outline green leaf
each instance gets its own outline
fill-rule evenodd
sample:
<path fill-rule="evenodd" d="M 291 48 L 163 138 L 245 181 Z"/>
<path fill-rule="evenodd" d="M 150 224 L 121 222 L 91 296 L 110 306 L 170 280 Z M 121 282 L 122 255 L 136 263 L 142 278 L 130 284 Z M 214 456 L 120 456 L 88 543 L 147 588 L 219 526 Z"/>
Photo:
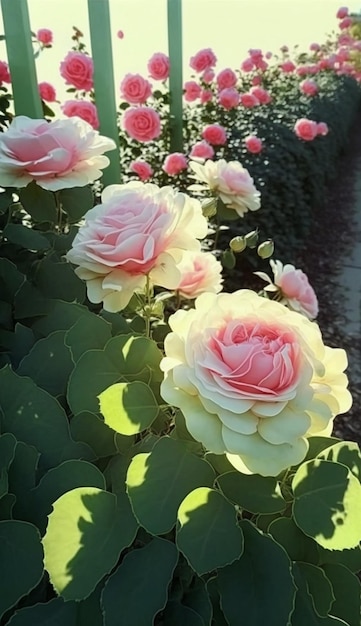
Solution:
<path fill-rule="evenodd" d="M 319 557 L 319 565 L 330 564 L 338 564 L 343 565 L 351 571 L 356 573 L 361 571 L 361 547 L 360 545 L 352 549 L 339 551 L 335 550 L 327 550 L 318 545 Z"/>
<path fill-rule="evenodd" d="M 331 611 L 332 605 L 335 599 L 332 586 L 330 582 L 322 569 L 308 563 L 298 563 L 298 566 L 301 573 L 306 581 L 309 594 L 311 595 L 314 609 L 317 614 L 321 617 L 326 617 Z"/>
<path fill-rule="evenodd" d="M 65 331 L 59 330 L 36 342 L 28 354 L 22 360 L 17 371 L 18 375 L 31 377 L 37 385 L 52 395 L 55 396 L 65 395 L 68 379 L 74 366 L 69 348 L 65 344 Z"/>
<path fill-rule="evenodd" d="M 74 325 L 66 332 L 65 339 L 65 344 L 69 347 L 74 362 L 78 361 L 82 354 L 91 349 L 102 349 L 111 337 L 111 325 L 99 316 L 94 314 L 92 314 L 76 321 Z"/>
<path fill-rule="evenodd" d="M 35 337 L 32 329 L 25 326 L 18 322 L 15 326 L 14 338 L 11 355 L 12 363 L 13 367 L 17 368 L 20 362 L 28 353 L 34 344 L 35 342 Z"/>
<path fill-rule="evenodd" d="M 174 626 L 184 626 L 185 624 L 188 626 L 204 626 L 204 622 L 200 615 L 197 614 L 194 610 L 187 606 L 186 606 L 175 600 L 168 601 L 168 603 L 164 611 L 164 617 L 163 615 L 164 623 Z"/>
<path fill-rule="evenodd" d="M 16 501 L 16 496 L 12 494 L 7 493 L 0 498 L 0 520 L 9 520 L 13 518 L 12 512 Z"/>
<path fill-rule="evenodd" d="M 73 302 L 67 302 L 60 300 L 46 300 L 48 306 L 45 317 L 34 322 L 32 326 L 35 333 L 41 336 L 46 336 L 53 332 L 60 330 L 67 330 L 73 326 L 79 319 L 92 315 L 89 311 L 87 307 Z"/>
<path fill-rule="evenodd" d="M 253 524 L 243 520 L 240 524 L 244 534 L 244 552 L 241 558 L 230 565 L 220 570 L 217 579 L 217 584 L 220 596 L 221 607 L 229 626 L 239 626 L 241 614 L 247 617 L 247 626 L 287 626 L 289 622 L 289 616 L 293 609 L 296 590 L 291 573 L 291 562 L 286 553 L 276 542 L 256 529 Z"/>
<path fill-rule="evenodd" d="M 314 459 L 325 449 L 329 448 L 331 445 L 336 444 L 340 442 L 340 440 L 334 437 L 328 437 L 314 436 L 308 438 L 309 448 L 306 456 L 304 462 L 309 460 Z"/>
<path fill-rule="evenodd" d="M 80 279 L 75 273 L 71 264 L 65 261 L 59 261 L 58 255 L 56 253 L 45 256 L 37 265 L 34 280 L 35 284 L 42 294 L 52 299 L 62 300 L 70 303 L 75 302 L 84 303 L 86 292 L 86 287 L 85 282 Z"/>
<path fill-rule="evenodd" d="M 142 526 L 149 532 L 153 534 L 163 534 L 170 531 L 176 522 L 178 507 L 186 496 L 197 487 L 213 485 L 214 473 L 210 465 L 205 461 L 189 452 L 185 443 L 163 436 L 154 446 L 150 453 L 137 454 L 132 460 L 129 467 L 126 481 L 128 493 L 134 513 Z"/>
<path fill-rule="evenodd" d="M 206 586 L 212 606 L 213 616 L 213 623 L 218 626 L 229 626 L 225 618 L 220 606 L 220 597 L 217 585 L 217 578 L 213 577 L 208 579 Z"/>
<path fill-rule="evenodd" d="M 223 455 L 217 455 L 213 453 L 207 452 L 204 457 L 212 466 L 218 474 L 223 474 L 232 471 L 234 471 L 234 467 L 230 463 L 227 458 L 225 454 Z"/>
<path fill-rule="evenodd" d="M 8 223 L 3 232 L 3 236 L 9 241 L 28 250 L 39 251 L 49 249 L 50 245 L 46 237 L 39 232 L 29 227 L 27 227 L 21 224 Z"/>
<path fill-rule="evenodd" d="M 271 522 L 267 531 L 274 539 L 278 543 L 285 549 L 291 560 L 296 561 L 303 561 L 316 564 L 318 563 L 318 547 L 315 541 L 304 534 L 301 531 L 292 519 L 282 517 Z"/>
<path fill-rule="evenodd" d="M 318 454 L 318 458 L 340 463 L 348 467 L 351 471 L 359 480 L 361 483 L 361 455 L 359 445 L 355 442 L 343 441 L 327 448 Z"/>
<path fill-rule="evenodd" d="M 201 578 L 197 578 L 194 582 L 194 579 L 191 586 L 183 596 L 182 603 L 193 610 L 198 615 L 201 617 L 203 626 L 210 626 L 212 621 L 213 612 L 212 605 L 205 583 Z"/>
<path fill-rule="evenodd" d="M 4 189 L 6 190 L 1 190 L 0 195 L 0 214 L 4 214 L 12 203 L 14 202 L 13 197 L 13 193 L 11 189 Z M 0 36 L 0 41 L 5 39 L 5 36 Z"/>
<path fill-rule="evenodd" d="M 134 518 L 122 514 L 122 510 L 118 508 L 117 497 L 110 493 L 93 487 L 80 487 L 63 494 L 53 505 L 53 511 L 50 515 L 47 530 L 43 541 L 45 556 L 45 565 L 56 592 L 66 600 L 82 600 L 89 596 L 101 579 L 110 572 L 117 562 L 121 551 L 132 543 L 137 529 Z"/>
<path fill-rule="evenodd" d="M 55 223 L 57 220 L 57 210 L 56 206 L 55 195 L 53 192 L 43 189 L 34 182 L 32 182 L 24 188 L 19 190 L 20 201 L 27 213 L 29 213 L 35 222 L 46 222 Z"/>
<path fill-rule="evenodd" d="M 48 299 L 35 287 L 27 280 L 22 283 L 22 284 L 16 293 L 14 300 L 14 315 L 16 320 L 39 316 L 44 316 L 50 313 L 54 304 L 54 302 Z"/>
<path fill-rule="evenodd" d="M 168 595 L 168 589 L 178 558 L 178 553 L 174 544 L 163 539 L 153 538 L 148 544 L 143 547 L 128 553 L 121 564 L 106 582 L 102 596 L 102 604 L 104 615 L 104 626 L 149 626 L 154 623 L 154 618 L 158 612 L 162 610 L 166 604 Z"/>
<path fill-rule="evenodd" d="M 59 597 L 53 598 L 50 602 L 43 604 L 37 604 L 34 606 L 26 607 L 16 611 L 8 623 L 8 626 L 29 626 L 32 624 L 38 626 L 78 626 L 77 615 L 77 609 L 75 603 L 69 602 L 65 603 L 63 599 Z"/>
<path fill-rule="evenodd" d="M 39 467 L 44 468 L 54 467 L 65 460 L 73 458 L 92 458 L 91 450 L 85 444 L 73 441 L 70 436 L 68 421 L 65 412 L 55 398 L 40 388 L 29 378 L 18 376 L 7 366 L 0 371 L 0 407 L 3 413 L 2 418 L 2 425 L 4 431 L 13 433 L 17 440 L 24 442 L 35 447 L 40 454 Z"/>
<path fill-rule="evenodd" d="M 88 462 L 80 460 L 69 460 L 50 470 L 45 474 L 39 483 L 30 493 L 33 503 L 31 510 L 32 512 L 30 521 L 38 527 L 43 536 L 47 525 L 47 516 L 52 512 L 52 504 L 62 495 L 79 487 L 95 487 L 99 489 L 105 490 L 106 486 L 104 477 L 97 467 Z"/>
<path fill-rule="evenodd" d="M 187 495 L 181 504 L 178 511 L 177 545 L 197 574 L 201 575 L 217 568 L 221 568 L 239 558 L 243 551 L 243 534 L 237 523 L 236 510 L 219 492 L 205 487 L 199 487 Z"/>
<path fill-rule="evenodd" d="M 8 470 L 13 459 L 15 455 L 15 450 L 17 442 L 15 437 L 10 433 L 6 433 L 0 436 L 0 499 L 8 492 Z"/>
<path fill-rule="evenodd" d="M 1 583 L 0 606 L 0 617 L 10 608 L 16 604 L 21 598 L 32 590 L 40 581 L 43 575 L 43 552 L 40 540 L 40 536 L 35 526 L 26 522 L 16 520 L 0 521 L 0 561 L 3 573 Z"/>
<path fill-rule="evenodd" d="M 6 258 L 0 258 L 0 287 L 1 299 L 6 301 L 11 304 L 13 304 L 14 298 L 16 293 L 19 289 L 22 284 L 25 280 L 25 276 L 17 269 L 16 265 Z M 2 194 L 0 194 L 1 199 Z"/>
<path fill-rule="evenodd" d="M 312 538 L 324 548 L 339 550 L 353 548 L 360 542 L 361 536 L 361 485 L 357 479 L 346 466 L 328 461 L 316 459 L 302 464 L 298 469 L 293 479 L 292 483 L 295 499 L 293 505 L 293 516 L 296 523 L 303 532 Z"/>
<path fill-rule="evenodd" d="M 358 578 L 345 567 L 339 564 L 325 564 L 323 569 L 333 588 L 333 592 L 335 597 L 335 601 L 332 606 L 330 613 L 335 616 L 345 621 L 350 626 L 359 626 L 361 609 L 360 604 L 360 582 Z"/>
<path fill-rule="evenodd" d="M 346 622 L 340 620 L 336 617 L 329 615 L 326 617 L 321 617 L 315 612 L 311 595 L 310 595 L 306 581 L 300 570 L 298 562 L 293 565 L 293 575 L 297 588 L 294 611 L 292 614 L 291 622 L 292 626 L 347 626 Z"/>
<path fill-rule="evenodd" d="M 224 474 L 218 477 L 217 481 L 222 492 L 226 497 L 246 510 L 253 513 L 259 513 L 268 514 L 282 511 L 286 508 L 287 504 L 282 495 L 279 484 L 276 478 L 270 477 L 263 477 L 257 474 L 251 475 L 247 475 L 232 471 Z"/>
<path fill-rule="evenodd" d="M 82 412 L 73 417 L 70 422 L 70 431 L 71 435 L 74 440 L 86 443 L 94 452 L 96 458 L 106 457 L 115 454 L 117 450 L 114 431 L 110 428 L 95 414 L 88 412 Z M 126 439 L 130 439 L 130 446 L 133 441 L 129 438 Z"/>
<path fill-rule="evenodd" d="M 140 433 L 149 427 L 157 417 L 159 410 L 158 404 L 150 388 L 144 382 L 134 382 L 128 383 L 117 383 L 109 387 L 99 395 L 100 410 L 104 418 L 105 423 L 111 428 L 117 432 L 124 435 L 132 435 Z"/>
<path fill-rule="evenodd" d="M 77 223 L 85 214 L 89 210 L 94 206 L 94 197 L 90 186 L 85 186 L 83 187 L 74 187 L 70 189 L 62 189 L 59 193 L 59 200 L 63 210 L 67 213 L 70 223 Z"/>
<path fill-rule="evenodd" d="M 69 380 L 68 393 L 68 402 L 74 414 L 79 413 L 85 410 L 94 413 L 99 413 L 99 405 L 98 396 L 110 386 L 119 382 L 130 382 L 134 380 L 151 384 L 152 390 L 157 391 L 153 387 L 152 380 L 160 381 L 162 376 L 159 367 L 160 360 L 162 356 L 155 343 L 145 337 L 119 335 L 109 340 L 103 350 L 90 350 L 81 356 L 77 362 Z"/>
<path fill-rule="evenodd" d="M 32 522 L 29 516 L 29 506 L 31 502 L 30 490 L 35 486 L 36 480 L 36 473 L 40 456 L 36 448 L 21 441 L 17 441 L 14 458 L 10 466 L 8 474 L 9 484 L 9 492 L 16 496 L 16 502 L 13 509 L 13 514 L 17 519 Z"/>

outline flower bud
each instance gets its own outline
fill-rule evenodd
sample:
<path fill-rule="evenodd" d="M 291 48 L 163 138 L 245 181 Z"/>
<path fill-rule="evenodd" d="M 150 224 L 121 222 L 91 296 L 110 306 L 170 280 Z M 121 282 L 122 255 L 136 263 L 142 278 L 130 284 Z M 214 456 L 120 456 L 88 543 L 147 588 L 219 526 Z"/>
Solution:
<path fill-rule="evenodd" d="M 207 218 L 212 217 L 216 214 L 217 210 L 217 198 L 213 197 L 205 199 L 202 203 L 202 210 L 203 216 Z"/>
<path fill-rule="evenodd" d="M 245 239 L 243 236 L 236 236 L 231 239 L 229 243 L 230 249 L 235 253 L 239 253 L 243 251 L 247 246 Z"/>
<path fill-rule="evenodd" d="M 244 236 L 244 238 L 246 242 L 247 247 L 251 248 L 255 248 L 257 246 L 259 235 L 257 230 L 253 230 L 255 231 L 251 231 Z"/>
<path fill-rule="evenodd" d="M 272 256 L 272 255 L 274 251 L 274 242 L 271 240 L 266 240 L 259 245 L 257 249 L 257 253 L 262 259 L 266 259 Z"/>
<path fill-rule="evenodd" d="M 230 250 L 226 250 L 222 253 L 221 262 L 223 267 L 227 269 L 232 269 L 234 268 L 236 263 L 236 259 L 234 254 L 232 250 L 228 249 Z"/>

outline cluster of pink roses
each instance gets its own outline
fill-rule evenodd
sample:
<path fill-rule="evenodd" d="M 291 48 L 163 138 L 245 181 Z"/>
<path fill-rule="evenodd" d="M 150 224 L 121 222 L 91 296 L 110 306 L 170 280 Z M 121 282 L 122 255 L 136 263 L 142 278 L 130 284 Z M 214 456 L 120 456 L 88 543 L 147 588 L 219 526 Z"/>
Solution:
<path fill-rule="evenodd" d="M 318 122 L 304 118 L 300 118 L 296 123 L 294 127 L 294 131 L 297 137 L 306 141 L 311 141 L 318 136 L 324 136 L 328 134 L 328 125 L 324 122 Z"/>

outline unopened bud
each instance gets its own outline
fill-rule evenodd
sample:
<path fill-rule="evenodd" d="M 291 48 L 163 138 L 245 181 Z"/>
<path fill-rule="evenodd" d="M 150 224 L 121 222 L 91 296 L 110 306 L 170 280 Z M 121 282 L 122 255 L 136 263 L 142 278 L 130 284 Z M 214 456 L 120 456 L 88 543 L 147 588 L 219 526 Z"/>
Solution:
<path fill-rule="evenodd" d="M 257 249 L 257 253 L 262 259 L 266 259 L 272 256 L 272 255 L 274 251 L 274 242 L 271 240 L 266 240 L 259 245 Z"/>
<path fill-rule="evenodd" d="M 243 251 L 247 246 L 246 242 L 244 237 L 240 236 L 235 236 L 237 237 L 234 237 L 230 240 L 229 245 L 232 251 L 236 253 L 239 253 Z"/>
<path fill-rule="evenodd" d="M 213 197 L 212 198 L 208 198 L 203 201 L 202 204 L 202 210 L 203 216 L 207 218 L 212 217 L 216 214 L 217 210 L 217 199 Z"/>
<path fill-rule="evenodd" d="M 255 248 L 257 246 L 258 240 L 259 235 L 257 230 L 255 230 L 248 233 L 244 236 L 244 238 L 246 242 L 247 247 L 251 248 Z"/>
<path fill-rule="evenodd" d="M 221 260 L 222 266 L 227 269 L 232 269 L 234 268 L 236 263 L 236 259 L 234 254 L 232 250 L 228 249 L 230 250 L 226 250 L 222 253 Z"/>

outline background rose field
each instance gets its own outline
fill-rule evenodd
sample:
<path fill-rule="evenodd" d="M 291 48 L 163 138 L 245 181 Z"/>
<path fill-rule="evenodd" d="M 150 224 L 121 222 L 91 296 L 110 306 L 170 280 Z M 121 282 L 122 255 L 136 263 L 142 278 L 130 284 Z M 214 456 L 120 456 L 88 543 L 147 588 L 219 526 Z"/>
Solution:
<path fill-rule="evenodd" d="M 92 51 L 86 29 L 86 10 L 70 28 L 68 48 L 58 57 L 57 75 L 37 76 L 29 100 L 43 115 L 28 115 L 17 102 L 19 74 L 11 53 L 0 62 L 0 560 L 5 571 L 0 590 L 0 626 L 50 625 L 133 626 L 145 625 L 247 626 L 360 626 L 361 455 L 358 443 L 334 437 L 334 421 L 351 408 L 345 349 L 327 346 L 317 323 L 319 305 L 316 292 L 295 259 L 307 242 L 315 210 L 322 207 L 328 186 L 336 176 L 361 99 L 361 30 L 358 16 L 338 5 L 333 15 L 334 33 L 302 47 L 283 43 L 273 51 L 252 43 L 235 62 L 221 63 L 223 56 L 211 43 L 202 44 L 183 60 L 182 103 L 172 89 L 172 64 L 166 47 L 154 47 L 135 70 L 129 66 L 117 79 L 114 134 L 103 133 L 104 94 L 97 92 L 98 56 Z M 37 67 L 57 51 L 56 29 L 50 22 L 27 33 Z M 122 22 L 114 28 L 119 46 L 130 36 Z M 8 0 L 1 0 L 5 17 Z"/>

